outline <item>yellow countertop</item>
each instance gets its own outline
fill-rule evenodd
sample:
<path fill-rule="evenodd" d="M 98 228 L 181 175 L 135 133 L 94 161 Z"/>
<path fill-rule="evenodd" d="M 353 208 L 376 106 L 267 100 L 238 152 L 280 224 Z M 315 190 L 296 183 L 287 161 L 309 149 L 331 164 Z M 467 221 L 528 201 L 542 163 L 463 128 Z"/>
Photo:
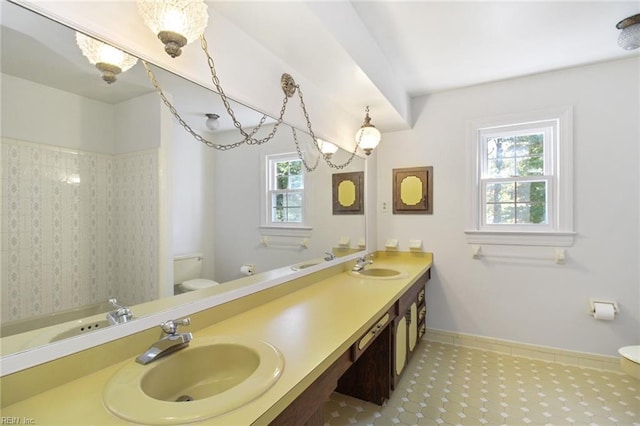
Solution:
<path fill-rule="evenodd" d="M 240 408 L 223 415 L 203 421 L 199 424 L 228 426 L 235 425 L 268 424 L 372 325 L 418 277 L 432 266 L 432 254 L 415 254 L 401 253 L 390 255 L 382 253 L 373 266 L 401 269 L 409 273 L 407 278 L 395 280 L 380 280 L 356 278 L 346 272 L 337 274 L 194 333 L 194 340 L 223 335 L 251 337 L 269 342 L 281 351 L 285 360 L 284 369 L 280 378 L 266 393 Z M 18 417 L 25 423 L 24 419 L 32 419 L 35 424 L 63 425 L 82 424 L 103 425 L 128 423 L 109 412 L 103 405 L 102 391 L 106 383 L 124 364 L 134 362 L 129 359 L 3 408 L 2 417 Z"/>

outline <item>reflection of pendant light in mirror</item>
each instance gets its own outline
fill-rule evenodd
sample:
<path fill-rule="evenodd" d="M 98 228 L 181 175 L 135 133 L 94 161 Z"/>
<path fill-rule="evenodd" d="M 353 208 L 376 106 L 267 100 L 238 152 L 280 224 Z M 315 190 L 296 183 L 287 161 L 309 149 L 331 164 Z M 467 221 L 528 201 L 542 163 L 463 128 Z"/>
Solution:
<path fill-rule="evenodd" d="M 355 139 L 359 147 L 364 150 L 366 155 L 370 155 L 372 150 L 377 146 L 380 141 L 381 137 L 381 133 L 371 124 L 371 118 L 369 115 L 369 105 L 366 108 L 366 115 L 363 124 L 356 134 Z"/>
<path fill-rule="evenodd" d="M 110 84 L 116 81 L 116 75 L 126 71 L 133 67 L 137 62 L 137 58 L 130 55 L 114 47 L 80 33 L 76 32 L 76 41 L 83 54 L 89 61 L 93 65 L 102 72 L 102 79 Z"/>
<path fill-rule="evenodd" d="M 217 114 L 213 113 L 209 113 L 205 114 L 207 118 L 205 122 L 205 125 L 208 130 L 213 131 L 217 130 L 219 127 L 219 120 L 217 120 L 221 117 Z"/>
<path fill-rule="evenodd" d="M 632 50 L 640 47 L 640 14 L 636 14 L 621 21 L 615 27 L 622 30 L 619 36 L 618 41 L 619 46 L 627 50 Z"/>
<path fill-rule="evenodd" d="M 337 152 L 338 148 L 337 146 L 332 143 L 319 139 L 317 139 L 318 145 L 320 149 L 321 152 L 326 159 L 328 159 L 332 158 L 332 155 Z"/>
<path fill-rule="evenodd" d="M 165 46 L 165 50 L 173 59 L 181 54 L 181 48 L 198 38 L 204 31 L 208 22 L 207 6 L 203 0 L 137 0 L 138 10 L 145 23 L 162 42 Z"/>

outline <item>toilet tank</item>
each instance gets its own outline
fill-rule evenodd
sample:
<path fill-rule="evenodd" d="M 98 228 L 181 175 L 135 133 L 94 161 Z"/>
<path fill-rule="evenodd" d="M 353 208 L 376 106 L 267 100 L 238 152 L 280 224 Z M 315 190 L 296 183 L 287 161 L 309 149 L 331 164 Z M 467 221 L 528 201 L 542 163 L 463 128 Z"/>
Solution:
<path fill-rule="evenodd" d="M 174 257 L 174 284 L 179 284 L 185 281 L 194 279 L 201 278 L 203 258 L 202 253 L 195 253 L 187 255 Z"/>

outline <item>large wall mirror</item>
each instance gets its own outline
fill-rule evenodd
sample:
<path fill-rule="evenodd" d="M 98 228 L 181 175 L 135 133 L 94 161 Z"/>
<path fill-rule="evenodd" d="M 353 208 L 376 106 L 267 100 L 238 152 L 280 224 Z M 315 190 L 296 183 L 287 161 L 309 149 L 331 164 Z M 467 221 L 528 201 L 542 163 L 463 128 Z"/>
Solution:
<path fill-rule="evenodd" d="M 358 156 L 343 170 L 330 169 L 322 160 L 312 173 L 300 166 L 304 185 L 300 203 L 274 201 L 277 194 L 268 192 L 272 161 L 284 158 L 294 163 L 298 157 L 292 129 L 283 123 L 273 140 L 261 146 L 244 146 L 223 152 L 209 148 L 188 134 L 166 107 L 154 89 L 140 61 L 110 84 L 102 80 L 100 72 L 84 57 L 77 44 L 75 30 L 9 2 L 2 2 L 1 64 L 2 92 L 2 188 L 1 273 L 2 309 L 2 357 L 108 327 L 105 314 L 114 308 L 107 302 L 111 297 L 132 308 L 134 318 L 151 313 L 138 307 L 159 299 L 177 301 L 161 305 L 165 309 L 191 299 L 174 286 L 173 258 L 194 256 L 201 260 L 199 278 L 217 282 L 217 291 L 233 290 L 244 278 L 249 264 L 254 274 L 280 269 L 300 274 L 302 269 L 328 262 L 329 254 L 339 256 L 364 250 L 365 214 L 335 215 L 332 210 L 332 175 L 338 173 L 364 171 L 364 159 Z M 201 136 L 226 145 L 241 140 L 216 93 L 152 65 L 153 74 L 185 121 Z M 264 115 L 244 105 L 232 102 L 233 111 L 246 129 L 257 125 Z M 300 150 L 311 166 L 317 161 L 309 135 L 300 130 L 296 132 Z M 282 221 L 282 214 L 296 215 L 298 206 L 304 210 L 304 219 L 293 224 Z M 271 131 L 276 121 L 268 116 L 256 136 L 265 136 Z M 214 131 L 206 126 L 207 113 L 220 115 Z M 343 163 L 350 154 L 341 150 L 333 154 L 335 163 Z"/>

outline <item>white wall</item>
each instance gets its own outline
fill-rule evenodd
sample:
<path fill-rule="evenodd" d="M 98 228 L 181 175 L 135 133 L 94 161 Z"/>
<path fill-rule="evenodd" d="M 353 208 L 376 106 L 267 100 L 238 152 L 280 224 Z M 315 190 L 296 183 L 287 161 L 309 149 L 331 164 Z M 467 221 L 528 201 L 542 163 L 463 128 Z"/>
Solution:
<path fill-rule="evenodd" d="M 377 150 L 378 174 L 377 204 L 391 201 L 391 168 L 434 165 L 434 214 L 430 216 L 377 213 L 378 248 L 383 248 L 387 237 L 399 238 L 405 250 L 409 239 L 424 239 L 426 250 L 434 253 L 434 270 L 427 292 L 428 327 L 432 328 L 586 352 L 614 355 L 620 346 L 638 343 L 640 323 L 639 232 L 639 93 L 640 59 L 636 58 L 558 71 L 436 94 L 415 99 L 413 107 L 417 122 L 412 130 L 385 134 Z M 466 127 L 469 120 L 498 115 L 524 112 L 566 105 L 574 105 L 574 212 L 577 235 L 574 246 L 567 248 L 567 265 L 491 258 L 473 260 L 464 234 L 466 211 L 469 207 L 466 197 Z M 622 310 L 613 322 L 596 321 L 586 312 L 590 296 L 617 300 Z M 530 248 L 505 247 L 500 252 L 524 252 Z"/>
<path fill-rule="evenodd" d="M 115 153 L 120 154 L 128 153 L 160 148 L 162 139 L 163 126 L 161 125 L 165 111 L 165 107 L 157 93 L 153 92 L 121 102 L 115 106 L 115 124 L 116 132 L 113 144 Z"/>
<path fill-rule="evenodd" d="M 205 176 L 213 170 L 206 169 L 207 158 L 213 155 L 213 152 L 201 143 L 197 141 L 176 123 L 173 127 L 173 145 L 171 162 L 173 166 L 173 242 L 172 246 L 173 256 L 202 252 L 204 239 L 203 228 L 205 224 L 207 189 L 207 182 L 209 182 L 209 192 L 213 193 L 212 187 L 213 182 Z M 208 160 L 209 166 L 214 166 L 212 157 Z M 214 236 L 209 234 L 208 239 Z M 212 258 L 207 258 L 208 262 Z"/>
<path fill-rule="evenodd" d="M 2 84 L 2 136 L 19 140 L 53 145 L 73 149 L 79 149 L 99 153 L 113 154 L 115 112 L 112 105 L 5 74 L 1 74 Z M 65 114 L 65 120 L 60 119 L 61 113 Z"/>
<path fill-rule="evenodd" d="M 277 244 L 275 241 L 300 242 L 302 238 L 267 237 L 275 243 L 267 247 L 260 243 L 262 236 L 259 227 L 261 223 L 261 213 L 260 206 L 263 186 L 261 176 L 266 155 L 278 153 L 295 153 L 296 149 L 290 128 L 282 125 L 273 140 L 261 146 L 243 146 L 234 150 L 215 153 L 215 219 L 215 277 L 219 282 L 240 278 L 239 269 L 244 263 L 253 263 L 257 273 L 323 256 L 335 246 L 341 237 L 349 237 L 351 248 L 356 248 L 359 240 L 365 237 L 364 215 L 332 215 L 332 173 L 364 170 L 363 160 L 357 156 L 350 166 L 339 171 L 330 168 L 322 161 L 314 171 L 307 174 L 306 186 L 310 199 L 308 214 L 309 223 L 312 228 L 307 249 Z M 220 143 L 230 143 L 241 139 L 236 132 L 231 132 L 215 140 Z M 298 138 L 304 147 L 311 141 L 308 135 L 298 131 Z M 346 160 L 345 152 L 340 152 L 334 160 L 338 165 Z M 268 134 L 272 127 L 264 127 L 256 136 L 260 138 Z M 309 163 L 314 164 L 309 158 Z"/>

